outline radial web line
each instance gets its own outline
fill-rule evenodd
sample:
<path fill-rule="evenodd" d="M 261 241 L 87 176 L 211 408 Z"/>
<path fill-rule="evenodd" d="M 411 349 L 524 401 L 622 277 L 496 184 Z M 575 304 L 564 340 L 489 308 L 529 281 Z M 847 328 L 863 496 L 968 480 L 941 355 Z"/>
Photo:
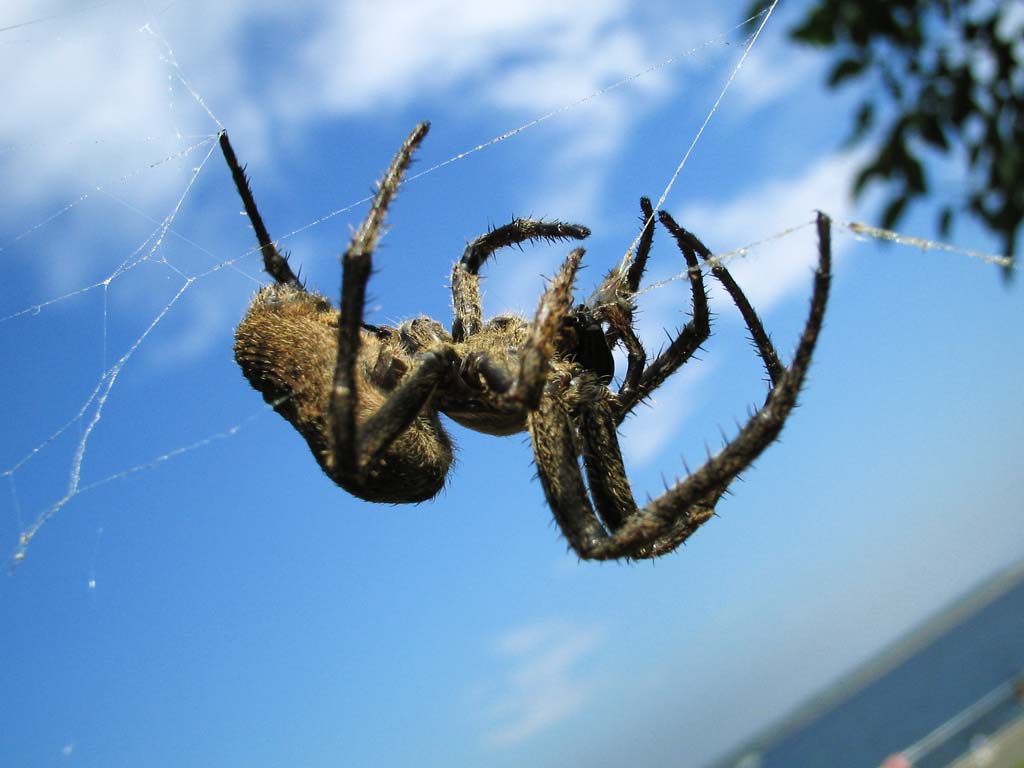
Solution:
<path fill-rule="evenodd" d="M 97 389 L 98 394 L 89 399 L 95 400 L 95 407 L 90 418 L 79 439 L 73 457 L 68 485 L 64 496 L 43 511 L 29 527 L 21 532 L 17 548 L 12 558 L 12 564 L 16 565 L 23 561 L 32 540 L 45 523 L 60 511 L 79 491 L 82 464 L 90 436 L 102 417 L 103 410 L 115 383 L 125 365 L 149 334 L 167 314 L 174 305 L 194 282 L 195 278 L 188 278 L 172 298 L 154 318 L 142 334 L 119 360 L 106 372 Z M 82 413 L 89 411 L 87 406 Z"/>
<path fill-rule="evenodd" d="M 120 480 L 137 473 L 153 469 L 170 460 L 225 439 L 232 438 L 253 421 L 260 418 L 273 409 L 273 405 L 264 405 L 260 410 L 237 424 L 210 434 L 187 445 L 172 449 L 149 460 L 118 471 L 82 486 L 78 490 L 79 494 L 95 489 L 114 481 Z"/>
<path fill-rule="evenodd" d="M 223 125 L 188 80 L 177 60 L 169 43 L 152 28 L 150 24 L 146 23 L 138 31 L 148 33 L 163 48 L 162 60 L 172 68 L 177 78 L 197 103 L 221 130 L 225 129 Z"/>
<path fill-rule="evenodd" d="M 208 144 L 216 145 L 216 134 L 203 137 L 203 139 L 171 155 L 166 156 L 158 160 L 135 169 L 115 179 L 99 184 L 68 203 L 47 217 L 21 232 L 0 246 L 0 252 L 4 251 L 12 245 L 51 223 L 88 199 L 96 192 L 105 192 L 107 188 L 116 184 L 121 184 L 170 161 L 185 158 L 195 150 Z M 66 295 L 71 297 L 81 291 L 76 291 Z"/>
<path fill-rule="evenodd" d="M 184 278 L 178 291 L 156 315 L 142 333 L 109 369 L 104 370 L 93 391 L 75 416 L 18 462 L 0 474 L 13 478 L 14 473 L 28 461 L 65 432 L 70 426 L 83 420 L 91 410 L 91 415 L 79 438 L 72 458 L 67 489 L 63 496 L 39 514 L 33 523 L 21 531 L 17 548 L 12 558 L 12 565 L 16 565 L 24 559 L 31 541 L 46 522 L 59 512 L 80 490 L 82 465 L 91 434 L 102 417 L 104 408 L 121 371 L 144 341 L 198 277 L 185 275 L 165 259 L 157 260 Z M 113 279 L 130 268 L 149 259 L 158 251 L 169 229 L 210 157 L 216 144 L 212 144 L 211 149 L 200 164 L 193 171 L 171 211 L 153 234 L 100 285 L 107 287 Z M 107 305 L 103 303 L 103 322 L 104 356 L 106 352 Z M 146 255 L 132 262 L 133 256 L 149 241 L 153 241 Z"/>

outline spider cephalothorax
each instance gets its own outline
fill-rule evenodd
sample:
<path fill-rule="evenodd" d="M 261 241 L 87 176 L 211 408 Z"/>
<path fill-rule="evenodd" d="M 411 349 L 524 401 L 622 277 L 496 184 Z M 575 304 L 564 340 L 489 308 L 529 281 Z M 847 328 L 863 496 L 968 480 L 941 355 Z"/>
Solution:
<path fill-rule="evenodd" d="M 644 224 L 635 254 L 607 276 L 585 303 L 573 306 L 573 284 L 584 250 L 572 249 L 543 294 L 532 321 L 514 314 L 483 320 L 478 270 L 497 249 L 531 240 L 584 239 L 590 232 L 583 226 L 521 218 L 471 241 L 452 273 L 454 318 L 450 332 L 435 320 L 421 316 L 393 327 L 368 325 L 363 319 L 366 286 L 385 213 L 428 126 L 422 123 L 406 139 L 380 183 L 368 214 L 342 257 L 343 277 L 340 311 L 326 298 L 304 288 L 267 234 L 242 169 L 224 133 L 220 142 L 260 245 L 266 271 L 276 281 L 258 292 L 236 333 L 235 356 L 247 379 L 305 439 L 327 476 L 351 493 L 369 501 L 399 503 L 424 501 L 442 490 L 452 459 L 452 443 L 439 417 L 442 413 L 467 428 L 497 436 L 529 431 L 539 476 L 547 499 L 569 544 L 581 557 L 599 559 L 656 557 L 674 549 L 708 519 L 730 483 L 776 438 L 797 400 L 824 316 L 830 273 L 829 224 L 822 214 L 818 219 L 819 259 L 809 317 L 790 367 L 784 367 L 751 305 L 732 278 L 703 245 L 662 210 L 658 218 L 673 237 L 686 261 L 692 296 L 692 319 L 651 362 L 633 328 L 634 301 L 652 243 L 654 212 L 648 200 L 641 200 Z M 764 404 L 731 442 L 699 469 L 640 509 L 633 498 L 618 443 L 617 427 L 630 411 L 686 362 L 710 333 L 707 301 L 699 256 L 739 307 L 772 383 Z M 622 344 L 629 362 L 618 390 L 610 389 L 614 377 L 613 348 Z"/>

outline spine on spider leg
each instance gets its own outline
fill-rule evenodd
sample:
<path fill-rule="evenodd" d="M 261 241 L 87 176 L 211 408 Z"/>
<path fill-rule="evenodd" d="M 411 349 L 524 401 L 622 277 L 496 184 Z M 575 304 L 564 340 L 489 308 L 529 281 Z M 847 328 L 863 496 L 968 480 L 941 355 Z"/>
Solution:
<path fill-rule="evenodd" d="M 831 281 L 831 219 L 825 213 L 818 211 L 816 221 L 816 226 L 819 244 L 819 261 L 815 274 L 814 286 L 808 320 L 794 356 L 791 368 L 807 369 L 823 324 Z"/>
<path fill-rule="evenodd" d="M 681 232 L 690 242 L 692 247 L 710 267 L 713 275 L 722 285 L 732 299 L 744 320 L 754 345 L 766 369 L 773 387 L 779 382 L 785 370 L 773 345 L 758 315 L 742 290 L 725 266 L 716 262 L 712 253 L 694 234 L 680 227 Z"/>
<path fill-rule="evenodd" d="M 280 253 L 271 239 L 256 205 L 249 181 L 245 174 L 245 170 L 238 161 L 226 131 L 222 131 L 219 136 L 219 144 L 248 217 L 256 235 L 264 262 L 264 269 L 277 283 L 302 289 L 302 284 L 290 267 L 286 256 Z"/>
<path fill-rule="evenodd" d="M 643 196 L 640 201 L 642 228 L 637 247 L 627 272 L 627 286 L 634 293 L 638 290 L 640 282 L 645 271 L 650 250 L 653 242 L 655 214 L 650 199 Z"/>
<path fill-rule="evenodd" d="M 355 233 L 350 244 L 347 254 L 368 256 L 375 250 L 381 231 L 386 213 L 402 182 L 402 177 L 410 164 L 414 153 L 429 131 L 429 123 L 424 122 L 417 125 L 402 144 L 378 185 L 368 214 Z"/>

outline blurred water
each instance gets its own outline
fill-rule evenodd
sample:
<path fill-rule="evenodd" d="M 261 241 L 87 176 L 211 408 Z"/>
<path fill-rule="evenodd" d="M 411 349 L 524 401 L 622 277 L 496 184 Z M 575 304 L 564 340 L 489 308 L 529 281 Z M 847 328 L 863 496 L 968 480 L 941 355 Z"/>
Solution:
<path fill-rule="evenodd" d="M 887 756 L 909 747 L 1007 681 L 1024 673 L 1024 567 L 1016 569 L 1005 592 L 929 641 L 891 669 L 790 732 L 763 739 L 761 745 L 717 765 L 750 768 L 798 768 L 824 766 L 836 768 L 877 768 Z M 936 768 L 947 764 L 969 748 L 979 734 L 990 734 L 1024 712 L 1020 699 L 1004 695 L 1003 700 L 972 725 L 920 757 L 913 768 Z M 952 610 L 965 610 L 962 604 Z"/>

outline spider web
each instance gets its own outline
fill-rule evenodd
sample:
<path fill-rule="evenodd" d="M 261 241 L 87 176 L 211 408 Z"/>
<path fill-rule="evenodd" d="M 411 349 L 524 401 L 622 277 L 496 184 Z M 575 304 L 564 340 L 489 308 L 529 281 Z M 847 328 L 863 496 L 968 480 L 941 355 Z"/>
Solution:
<path fill-rule="evenodd" d="M 216 134 L 225 127 L 176 57 L 170 42 L 149 21 L 138 26 L 135 53 L 149 77 L 161 76 L 167 87 L 142 86 L 159 113 L 153 134 L 134 133 L 135 126 L 90 125 L 67 141 L 55 130 L 41 131 L 39 140 L 7 146 L 0 157 L 7 178 L 24 179 L 23 198 L 3 215 L 0 246 L 9 275 L 0 306 L 0 328 L 9 360 L 21 361 L 2 393 L 12 422 L 0 464 L 0 475 L 9 488 L 8 512 L 4 516 L 13 566 L 24 560 L 47 525 L 67 518 L 82 498 L 168 464 L 179 478 L 207 462 L 196 458 L 219 450 L 214 466 L 229 460 L 242 432 L 267 414 L 237 378 L 224 385 L 225 397 L 212 397 L 196 371 L 208 363 L 212 348 L 229 349 L 231 330 L 254 287 L 263 281 L 245 220 L 227 217 L 239 210 L 217 149 Z M 453 165 L 540 132 L 544 124 L 562 121 L 636 90 L 658 91 L 669 73 L 682 66 L 712 69 L 696 107 L 699 117 L 656 201 L 662 207 L 772 16 L 773 8 L 737 28 L 727 28 L 583 95 L 564 92 L 554 108 L 412 173 L 406 183 L 444 188 Z M 346 204 L 293 225 L 272 226 L 272 234 L 301 253 L 298 263 L 311 270 L 310 253 L 335 253 L 317 245 L 338 235 L 321 233 L 333 218 L 358 210 L 370 197 L 355 195 Z M 59 40 L 49 26 L 67 24 L 72 13 L 12 23 L 2 29 L 10 48 Z M 924 248 L 938 248 L 1003 264 L 1005 257 L 964 250 L 848 222 L 835 222 L 860 237 L 878 237 Z M 105 526 L 103 509 L 125 495 L 114 489 L 87 518 L 93 542 L 88 586 L 95 587 L 95 566 Z M 717 255 L 724 262 L 808 228 L 809 216 L 764 238 Z M 267 217 L 278 222 L 270 182 L 258 176 L 257 197 Z M 643 289 L 646 295 L 685 275 L 663 275 Z M 74 178 L 60 172 L 61 157 L 73 160 L 81 171 Z M 66 202 L 53 205 L 52 188 L 61 189 Z M 240 149 L 243 159 L 269 161 Z M 451 257 L 433 265 L 443 274 Z M 337 265 L 323 258 L 323 275 Z M 225 408 L 226 401 L 244 401 L 246 406 Z M 99 5 L 73 14 L 99 13 Z M 332 286 L 336 278 L 327 277 L 320 286 Z"/>

